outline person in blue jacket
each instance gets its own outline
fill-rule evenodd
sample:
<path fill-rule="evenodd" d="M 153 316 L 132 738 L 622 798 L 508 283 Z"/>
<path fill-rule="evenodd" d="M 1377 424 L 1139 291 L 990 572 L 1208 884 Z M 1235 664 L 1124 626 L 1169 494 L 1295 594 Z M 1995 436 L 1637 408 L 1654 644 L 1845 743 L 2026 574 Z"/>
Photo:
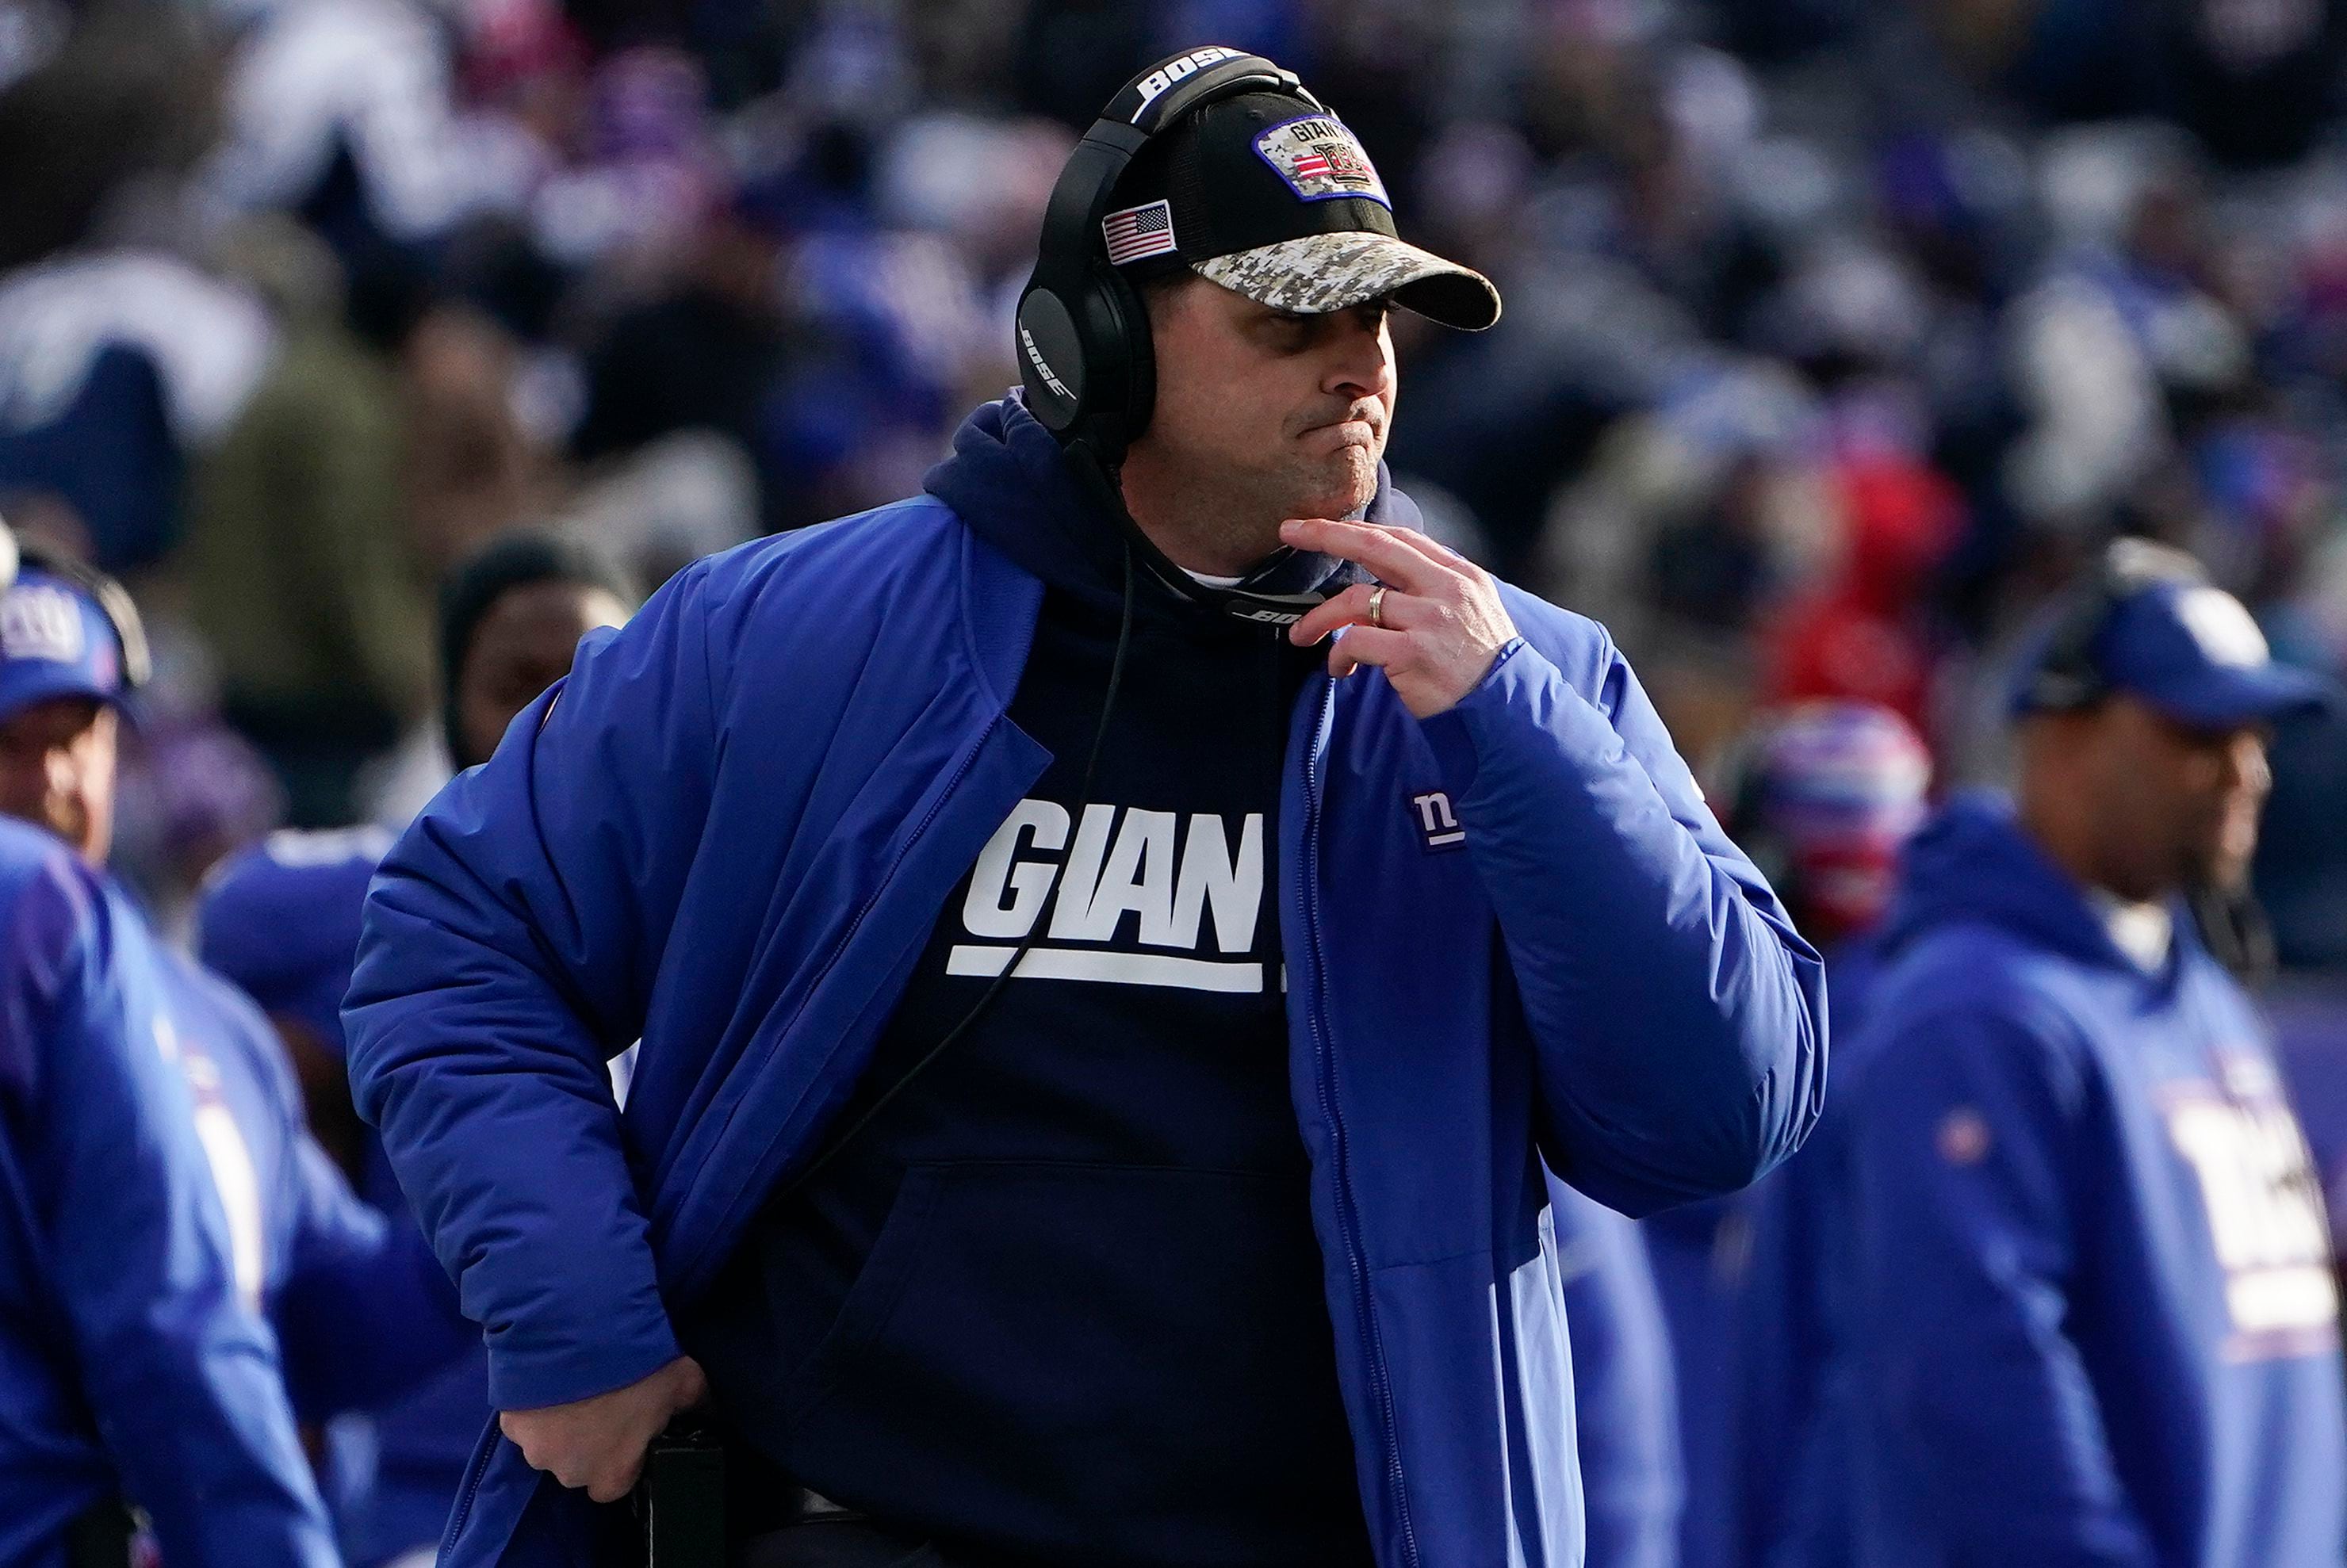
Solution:
<path fill-rule="evenodd" d="M 1266 60 L 1204 48 L 1129 83 L 1063 172 L 1018 327 L 1023 388 L 972 415 L 921 497 L 696 562 L 577 665 L 401 838 L 373 887 L 346 1017 L 355 1094 L 488 1341 L 494 1428 L 451 1517 L 444 1564 L 586 1563 L 609 1543 L 651 1437 L 703 1399 L 744 1480 L 727 1492 L 739 1560 L 1175 1563 L 1577 1564 L 1583 1549 L 1569 1357 L 1542 1169 L 1632 1214 L 1742 1186 L 1796 1148 L 1816 1115 L 1826 1054 L 1819 960 L 1711 815 L 1631 671 L 1600 627 L 1520 592 L 1426 538 L 1379 464 L 1396 395 L 1389 305 L 1473 329 L 1498 314 L 1488 282 L 1399 240 L 1378 174 L 1341 120 Z M 624 1113 L 603 1083 L 605 1061 L 642 1040 Z"/>
<path fill-rule="evenodd" d="M 1816 1390 L 1828 1359 L 1818 1321 L 1830 1271 L 1827 1252 L 1840 1227 L 1822 1210 L 1830 1146 L 1840 1131 L 1829 1086 L 1825 1118 L 1802 1153 L 1747 1192 L 1658 1214 L 1641 1225 L 1670 1333 L 1686 1488 L 1680 1533 L 1681 1568 L 1720 1568 L 1764 1562 L 1798 1508 L 1799 1458 L 1817 1436 Z M 1924 815 L 1932 762 L 1921 737 L 1891 708 L 1860 701 L 1815 701 L 1763 715 L 1739 757 L 1727 825 L 1738 845 L 1755 859 L 1827 962 L 1836 1039 L 1848 1039 L 1870 964 L 1870 933 L 1890 903 L 1901 849 Z M 1847 1078 L 1847 1046 L 1837 1049 L 1835 1084 Z"/>
<path fill-rule="evenodd" d="M 1915 841 L 1851 1071 L 1846 1106 L 1855 1253 L 1850 1325 L 1859 1383 L 1848 1455 L 1856 1563 L 1908 1568 L 2008 1561 L 2054 1568 L 2317 1568 L 2347 1561 L 2347 1436 L 2335 1287 L 2318 1186 L 2257 1012 L 2181 916 L 2184 889 L 2238 886 L 2249 866 L 2267 786 L 2266 727 L 2325 697 L 2319 679 L 2272 661 L 2250 614 L 2174 550 L 2127 539 L 2115 545 L 2030 659 L 2018 691 L 2019 774 L 2015 797 L 1968 794 L 1953 799 Z"/>
<path fill-rule="evenodd" d="M 199 957 L 262 1005 L 301 1071 L 312 1122 L 366 1201 L 404 1234 L 415 1231 L 411 1211 L 374 1138 L 351 1111 L 340 1008 L 355 958 L 366 888 L 392 841 L 381 827 L 281 833 L 228 860 L 206 882 L 198 910 Z M 512 717 L 559 677 L 586 631 L 623 623 L 635 600 L 631 584 L 597 550 L 542 529 L 517 529 L 498 536 L 452 571 L 439 600 L 443 708 L 450 755 L 460 770 L 486 762 Z M 326 1491 L 350 1568 L 428 1568 L 475 1441 L 489 1414 L 486 1352 L 477 1343 L 425 1383 L 379 1409 L 340 1416 L 327 1429 Z M 325 1128 L 348 1131 L 346 1141 L 326 1137 Z"/>
<path fill-rule="evenodd" d="M 2347 987 L 2335 973 L 2317 972 L 2298 977 L 2277 993 L 2264 997 L 2275 1032 L 2277 1050 L 2294 1109 L 2307 1138 L 2315 1170 L 2323 1185 L 2333 1243 L 2334 1266 L 2347 1257 Z"/>
<path fill-rule="evenodd" d="M 1724 1369 L 1699 1407 L 1682 1399 L 1688 1427 L 1706 1421 L 1717 1429 L 1720 1471 L 1706 1475 L 1702 1497 L 1717 1505 L 1717 1561 L 1778 1568 L 1840 1568 L 1847 1560 L 1842 1399 L 1849 1359 L 1837 1340 L 1838 1300 L 1850 1275 L 1840 1176 L 1850 1121 L 1840 1102 L 1879 959 L 1881 923 L 1891 906 L 1902 853 L 1925 816 L 1932 764 L 1922 738 L 1891 709 L 1860 702 L 1806 703 L 1785 714 L 1768 734 L 1737 815 L 1738 840 L 1779 885 L 1789 907 L 1826 956 L 1838 1051 L 1820 1127 L 1799 1155 L 1739 1198 L 1733 1237 L 1722 1250 L 1735 1257 L 1717 1365 Z"/>
<path fill-rule="evenodd" d="M 141 658 L 133 612 L 111 583 L 62 566 L 28 567 L 0 599 L 0 1562 L 19 1568 L 128 1562 L 135 1506 L 171 1568 L 332 1567 L 338 1560 L 295 1424 L 404 1388 L 461 1346 L 465 1326 L 428 1251 L 395 1246 L 305 1132 L 295 1080 L 265 1021 L 247 999 L 160 942 L 103 866 L 111 834 L 117 711 Z"/>
<path fill-rule="evenodd" d="M 1563 1301 L 1570 1329 L 1570 1358 L 1588 1562 L 1608 1568 L 1679 1568 L 1679 1535 L 1685 1485 L 1670 1336 L 1639 1225 L 1551 1177 L 1549 1192 Z"/>

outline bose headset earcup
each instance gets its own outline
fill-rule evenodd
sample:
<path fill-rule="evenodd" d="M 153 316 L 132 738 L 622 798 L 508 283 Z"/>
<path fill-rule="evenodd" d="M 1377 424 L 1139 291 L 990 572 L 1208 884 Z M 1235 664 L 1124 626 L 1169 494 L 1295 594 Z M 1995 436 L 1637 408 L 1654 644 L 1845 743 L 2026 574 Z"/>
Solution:
<path fill-rule="evenodd" d="M 1295 76 L 1268 60 L 1227 47 L 1194 50 L 1160 63 L 1126 83 L 1071 154 L 1047 204 L 1037 265 L 1017 308 L 1017 353 L 1028 411 L 1064 443 L 1084 442 L 1102 463 L 1113 465 L 1147 425 L 1154 403 L 1154 360 L 1144 304 L 1133 284 L 1108 262 L 1099 231 L 1119 178 L 1153 135 L 1206 102 L 1247 90 L 1275 88 L 1308 98 Z"/>
<path fill-rule="evenodd" d="M 1146 425 L 1153 395 L 1153 356 L 1148 336 L 1145 310 L 1136 290 L 1102 261 L 1069 301 L 1051 288 L 1032 287 L 1021 300 L 1018 315 L 1019 351 L 1028 409 L 1045 427 L 1064 437 L 1087 439 L 1106 461 L 1113 461 Z"/>
<path fill-rule="evenodd" d="M 1082 337 L 1067 305 L 1051 289 L 1032 285 L 1020 302 L 1017 320 L 1020 368 L 1027 410 L 1054 435 L 1070 432 L 1081 415 L 1092 380 L 1083 358 Z"/>

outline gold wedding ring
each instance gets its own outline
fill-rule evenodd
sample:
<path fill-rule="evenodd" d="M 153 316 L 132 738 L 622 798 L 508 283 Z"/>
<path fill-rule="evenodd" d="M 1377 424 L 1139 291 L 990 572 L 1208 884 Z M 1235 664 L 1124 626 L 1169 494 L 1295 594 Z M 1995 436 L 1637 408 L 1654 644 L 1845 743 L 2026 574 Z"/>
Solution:
<path fill-rule="evenodd" d="M 1368 624 L 1374 628 L 1383 629 L 1382 610 L 1388 588 L 1381 584 L 1374 589 L 1368 599 L 1367 612 Z"/>

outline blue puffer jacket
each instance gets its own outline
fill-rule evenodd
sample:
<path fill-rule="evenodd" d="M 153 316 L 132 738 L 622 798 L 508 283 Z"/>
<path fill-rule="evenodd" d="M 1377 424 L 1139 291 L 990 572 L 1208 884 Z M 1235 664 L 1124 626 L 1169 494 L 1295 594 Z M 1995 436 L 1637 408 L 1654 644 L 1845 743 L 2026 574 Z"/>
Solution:
<path fill-rule="evenodd" d="M 0 817 L 0 1565 L 63 1568 L 69 1522 L 103 1500 L 127 1494 L 150 1516 L 159 1551 L 175 1568 L 333 1568 L 338 1562 L 295 1421 L 374 1402 L 410 1387 L 466 1345 L 444 1278 L 420 1245 L 399 1243 L 350 1192 L 303 1124 L 299 1086 L 267 1021 L 241 994 L 159 943 L 121 890 L 43 830 Z"/>
<path fill-rule="evenodd" d="M 703 1289 L 776 1181 L 809 1153 L 856 1079 L 947 896 L 1046 760 L 1006 718 L 1052 563 L 1107 538 L 1040 425 L 1007 402 L 979 410 L 922 497 L 707 559 L 681 573 L 627 628 L 589 642 L 567 683 L 522 713 L 492 763 L 453 782 L 402 840 L 375 882 L 347 1015 L 354 1089 L 489 1347 L 492 1399 L 504 1409 L 570 1401 L 630 1384 L 677 1355 L 670 1312 Z M 1629 670 L 1597 625 L 1506 589 L 1520 637 L 1456 709 L 1420 723 L 1378 674 L 1308 682 L 1294 713 L 1277 844 L 1293 1073 L 1344 1393 L 1371 1532 L 1384 1564 L 1578 1563 L 1583 1535 L 1564 1326 L 1537 1151 L 1583 1193 L 1632 1214 L 1743 1185 L 1796 1148 L 1816 1115 L 1825 1071 L 1820 968 L 1761 879 L 1720 832 Z M 446 1565 L 580 1562 L 588 1512 L 491 1432 L 451 1519 Z M 641 1036 L 644 1049 L 624 1118 L 603 1082 L 604 1061 Z M 1429 829 L 1439 796 L 1464 830 L 1463 845 Z M 1384 490 L 1370 516 L 1411 524 L 1415 508 Z"/>
<path fill-rule="evenodd" d="M 2339 1568 L 2347 1563 L 2347 1427 L 2336 1294 L 2318 1187 L 2254 1005 L 2178 914 L 2170 955 L 2155 973 L 2121 951 L 2088 896 L 2024 827 L 2007 797 L 1971 792 L 1954 797 L 1911 843 L 1832 1142 L 1850 1278 L 1825 1305 L 1847 1373 L 1836 1380 L 1832 1464 L 1854 1563 L 1863 1568 L 1963 1568 L 2009 1562 L 2041 1568 Z"/>

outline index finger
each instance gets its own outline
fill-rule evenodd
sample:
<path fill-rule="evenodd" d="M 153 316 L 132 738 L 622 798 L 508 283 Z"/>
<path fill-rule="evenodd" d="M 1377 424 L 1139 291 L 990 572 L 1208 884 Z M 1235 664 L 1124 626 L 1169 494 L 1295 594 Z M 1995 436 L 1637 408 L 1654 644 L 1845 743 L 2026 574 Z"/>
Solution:
<path fill-rule="evenodd" d="M 1389 530 L 1371 524 L 1327 519 L 1291 519 L 1282 525 L 1282 541 L 1296 547 L 1355 562 L 1368 569 L 1380 581 L 1409 593 L 1430 595 L 1447 579 L 1458 575 Z"/>

